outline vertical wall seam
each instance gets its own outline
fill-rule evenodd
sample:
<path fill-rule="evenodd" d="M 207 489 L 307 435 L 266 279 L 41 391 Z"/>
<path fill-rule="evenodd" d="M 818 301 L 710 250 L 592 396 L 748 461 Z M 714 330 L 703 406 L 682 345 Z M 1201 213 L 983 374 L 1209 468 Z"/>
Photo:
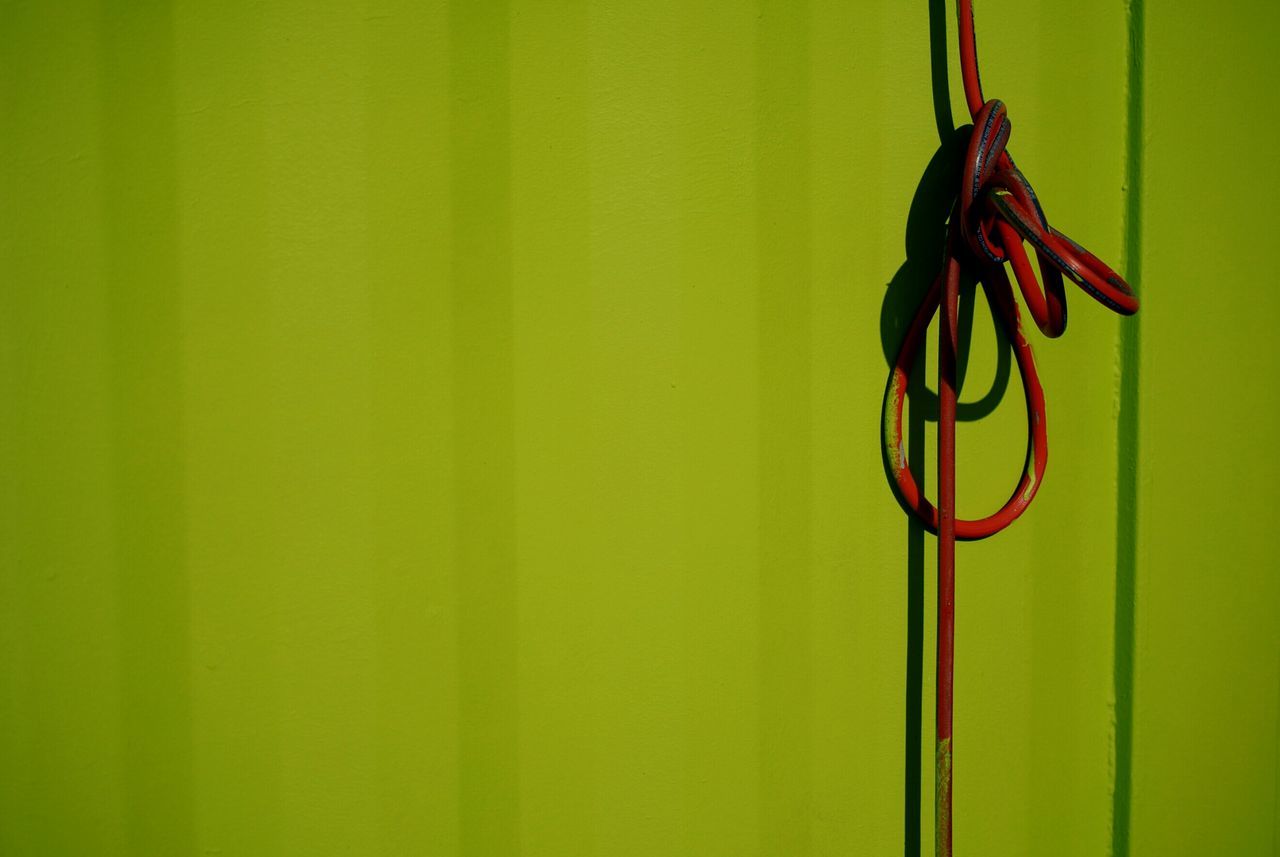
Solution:
<path fill-rule="evenodd" d="M 191 643 L 184 487 L 185 437 L 183 424 L 184 372 L 180 327 L 182 294 L 178 244 L 178 168 L 175 141 L 175 63 L 171 3 L 165 0 L 131 4 L 105 0 L 100 5 L 103 202 L 102 215 L 105 228 L 113 489 L 114 560 L 119 633 L 121 745 L 126 831 L 131 852 L 180 854 L 196 852 L 190 659 Z"/>
<path fill-rule="evenodd" d="M 1117 361 L 1119 376 L 1117 434 L 1117 513 L 1113 690 L 1114 724 L 1111 852 L 1114 857 L 1128 857 L 1131 825 L 1136 590 L 1138 518 L 1139 399 L 1141 314 L 1120 321 Z M 1124 214 L 1124 257 L 1129 282 L 1141 292 L 1142 276 L 1142 218 L 1143 173 L 1145 25 L 1143 0 L 1127 0 L 1127 117 L 1125 163 L 1126 190 Z"/>
<path fill-rule="evenodd" d="M 761 853 L 800 857 L 813 853 L 813 587 L 813 419 L 812 243 L 811 11 L 809 2 L 760 0 L 756 36 L 756 171 L 755 182 L 759 419 L 759 535 L 760 817 Z"/>
<path fill-rule="evenodd" d="M 449 3 L 450 135 L 451 284 L 455 484 L 456 583 L 458 604 L 459 828 L 460 854 L 518 856 L 520 849 L 518 815 L 519 782 L 515 517 L 511 177 L 510 3 L 506 0 Z"/>

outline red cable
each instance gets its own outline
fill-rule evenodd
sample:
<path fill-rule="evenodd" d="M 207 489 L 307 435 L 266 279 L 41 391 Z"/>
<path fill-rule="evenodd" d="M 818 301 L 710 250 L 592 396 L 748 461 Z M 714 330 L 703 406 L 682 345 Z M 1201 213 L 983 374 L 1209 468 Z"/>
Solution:
<path fill-rule="evenodd" d="M 1004 263 L 1009 262 L 1029 313 L 1046 337 L 1057 338 L 1067 327 L 1064 275 L 1105 306 L 1125 316 L 1138 311 L 1138 301 L 1126 281 L 1078 244 L 1049 225 L 1035 193 L 1005 149 L 1012 129 L 1002 102 L 983 100 L 971 0 L 957 0 L 961 64 L 965 96 L 973 121 L 960 190 L 949 223 L 945 264 L 910 324 L 890 377 L 884 404 L 884 448 L 901 502 L 938 538 L 938 623 L 936 693 L 937 774 L 935 811 L 936 855 L 950 857 L 952 841 L 951 808 L 955 541 L 988 538 L 1021 516 L 1034 497 L 1044 475 L 1048 452 L 1044 395 Z M 962 269 L 981 282 L 989 303 L 1011 342 L 1025 394 L 1028 417 L 1028 445 L 1023 475 L 1008 501 L 997 511 L 983 519 L 961 520 L 955 515 L 955 444 L 958 302 Z M 940 306 L 939 371 L 938 508 L 924 498 L 908 465 L 902 438 L 902 414 L 908 381 L 930 323 Z M 1036 253 L 1043 290 L 1034 273 L 1023 242 L 1029 243 Z"/>

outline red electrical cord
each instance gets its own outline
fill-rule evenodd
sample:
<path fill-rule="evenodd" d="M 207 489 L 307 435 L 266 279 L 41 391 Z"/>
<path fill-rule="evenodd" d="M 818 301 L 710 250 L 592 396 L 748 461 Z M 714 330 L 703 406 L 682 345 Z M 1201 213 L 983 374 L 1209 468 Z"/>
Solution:
<path fill-rule="evenodd" d="M 952 841 L 952 744 L 955 540 L 985 539 L 1006 527 L 1025 511 L 1041 483 L 1047 460 L 1045 398 L 1004 263 L 1009 262 L 1029 313 L 1046 337 L 1057 338 L 1067 327 L 1063 274 L 1108 308 L 1125 316 L 1137 312 L 1138 302 L 1126 281 L 1078 244 L 1049 225 L 1035 193 L 1006 150 L 1011 128 L 1004 105 L 999 100 L 984 101 L 979 74 L 971 0 L 957 0 L 961 64 L 966 101 L 974 122 L 965 158 L 962 185 L 949 222 L 945 263 L 910 324 L 891 374 L 884 403 L 884 447 L 902 503 L 938 536 L 938 610 L 936 696 L 937 771 L 935 813 L 936 855 L 950 857 Z M 1008 501 L 996 512 L 983 519 L 958 520 L 955 513 L 955 443 L 958 304 L 962 268 L 981 282 L 992 309 L 1012 344 L 1025 395 L 1028 417 L 1028 445 L 1024 473 Z M 938 507 L 924 498 L 909 468 L 902 438 L 902 412 L 909 379 L 931 320 L 941 305 L 939 372 Z M 1044 289 L 1035 278 L 1023 241 L 1034 248 Z"/>

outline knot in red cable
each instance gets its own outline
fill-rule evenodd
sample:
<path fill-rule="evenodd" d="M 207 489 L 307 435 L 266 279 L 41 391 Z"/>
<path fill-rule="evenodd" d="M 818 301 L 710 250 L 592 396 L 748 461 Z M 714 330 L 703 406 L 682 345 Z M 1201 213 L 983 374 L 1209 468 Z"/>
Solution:
<path fill-rule="evenodd" d="M 959 231 L 961 238 L 983 268 L 1010 263 L 1029 310 L 1043 332 L 1052 338 L 1060 335 L 1066 327 L 1066 305 L 1062 279 L 1064 275 L 1105 306 L 1126 316 L 1137 311 L 1138 302 L 1129 286 L 1114 270 L 1067 236 L 1050 226 L 1036 193 L 1006 150 L 1012 127 L 1004 103 L 994 99 L 986 102 L 974 117 L 974 124 L 965 159 L 962 185 L 958 200 Z M 1043 292 L 1031 268 L 1024 241 L 1034 247 L 1044 288 Z"/>

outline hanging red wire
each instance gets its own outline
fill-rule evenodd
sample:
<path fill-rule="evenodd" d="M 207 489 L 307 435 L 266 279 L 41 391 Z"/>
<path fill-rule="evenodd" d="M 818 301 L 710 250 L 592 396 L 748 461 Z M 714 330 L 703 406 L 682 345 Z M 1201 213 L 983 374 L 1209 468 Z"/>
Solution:
<path fill-rule="evenodd" d="M 1004 263 L 1009 263 L 1029 313 L 1045 336 L 1056 338 L 1064 332 L 1067 320 L 1064 275 L 1100 303 L 1125 316 L 1138 311 L 1138 301 L 1126 281 L 1076 242 L 1050 226 L 1035 193 L 1006 150 L 1011 128 L 1004 103 L 982 97 L 971 0 L 957 0 L 961 65 L 966 101 L 973 120 L 960 189 L 949 222 L 944 266 L 910 323 L 891 374 L 884 403 L 884 441 L 886 455 L 901 501 L 938 539 L 938 616 L 936 694 L 937 770 L 935 808 L 936 855 L 950 857 L 952 842 L 952 747 L 955 541 L 987 538 L 1009 525 L 1025 511 L 1041 484 L 1048 456 L 1044 395 Z M 980 281 L 993 311 L 1012 344 L 1025 395 L 1028 418 L 1028 444 L 1024 471 L 1008 501 L 992 515 L 976 520 L 958 520 L 955 513 L 955 444 L 958 305 L 962 270 Z M 924 498 L 908 465 L 902 434 L 903 407 L 909 379 L 931 321 L 941 306 L 942 316 L 939 332 L 938 506 Z M 1041 274 L 1038 282 L 1023 242 L 1033 247 Z"/>

